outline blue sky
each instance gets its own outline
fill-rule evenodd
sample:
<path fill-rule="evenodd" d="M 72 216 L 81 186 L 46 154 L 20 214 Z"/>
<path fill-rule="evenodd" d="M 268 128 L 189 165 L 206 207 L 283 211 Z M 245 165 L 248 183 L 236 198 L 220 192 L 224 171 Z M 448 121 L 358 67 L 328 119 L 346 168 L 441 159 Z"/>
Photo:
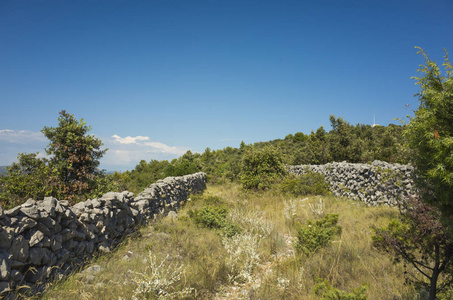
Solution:
<path fill-rule="evenodd" d="M 374 114 L 378 124 L 386 125 L 409 114 L 405 104 L 417 108 L 416 87 L 410 77 L 415 75 L 423 59 L 413 47 L 420 46 L 439 64 L 443 61 L 443 47 L 453 53 L 453 0 L 420 1 L 416 0 L 290 1 L 207 0 L 91 1 L 48 0 L 42 1 L 2 0 L 0 7 L 0 165 L 9 165 L 20 152 L 42 152 L 48 142 L 39 131 L 45 126 L 57 126 L 58 112 L 64 109 L 93 127 L 91 133 L 101 138 L 109 151 L 101 161 L 101 167 L 110 170 L 130 170 L 142 159 L 169 159 L 177 157 L 186 151 L 201 152 L 207 147 L 219 149 L 229 146 L 237 147 L 243 139 L 247 143 L 283 138 L 289 133 L 302 132 L 308 134 L 322 125 L 329 131 L 329 115 L 339 116 L 354 124 L 372 124 Z"/>

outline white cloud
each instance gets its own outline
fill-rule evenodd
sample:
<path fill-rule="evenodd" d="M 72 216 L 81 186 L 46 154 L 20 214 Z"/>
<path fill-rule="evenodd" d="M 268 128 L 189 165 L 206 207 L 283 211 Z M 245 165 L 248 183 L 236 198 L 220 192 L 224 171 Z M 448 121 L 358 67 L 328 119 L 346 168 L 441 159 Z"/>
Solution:
<path fill-rule="evenodd" d="M 170 160 L 178 157 L 182 155 L 189 149 L 188 147 L 170 146 L 160 142 L 152 141 L 149 137 L 141 136 L 130 137 L 132 136 L 122 137 L 116 134 L 111 136 L 111 138 L 104 141 L 105 146 L 109 149 L 101 161 L 102 166 L 100 167 L 110 170 L 118 170 L 133 169 L 141 160 L 150 161 L 151 159 L 162 160 Z"/>
<path fill-rule="evenodd" d="M 171 147 L 166 145 L 162 143 L 156 142 L 147 142 L 149 143 L 145 143 L 145 145 L 151 147 L 155 153 L 156 152 L 171 154 L 182 155 L 189 149 L 182 147 Z"/>
<path fill-rule="evenodd" d="M 184 154 L 190 148 L 178 146 L 170 146 L 160 142 L 153 141 L 147 136 L 123 137 L 115 134 L 109 138 L 103 137 L 99 137 L 104 143 L 104 147 L 109 149 L 101 160 L 101 168 L 106 169 L 110 171 L 115 170 L 131 170 L 142 160 L 149 161 L 153 159 L 160 160 L 170 160 L 178 157 Z M 26 130 L 22 130 L 0 129 L 0 166 L 5 165 L 9 165 L 16 160 L 18 153 L 33 153 L 40 152 L 38 157 L 47 157 L 44 148 L 48 145 L 49 141 L 41 132 L 37 132 Z"/>
<path fill-rule="evenodd" d="M 20 130 L 2 129 L 4 130 L 0 130 L 0 141 L 9 143 L 30 144 L 34 142 L 42 142 L 46 141 L 46 137 L 40 132 L 36 132 L 27 130 Z"/>
<path fill-rule="evenodd" d="M 9 165 L 17 159 L 18 153 L 31 153 L 40 152 L 40 157 L 45 157 L 45 153 L 44 148 L 47 146 L 48 142 L 47 138 L 40 132 L 31 131 L 27 130 L 22 130 L 0 129 L 0 165 Z"/>
<path fill-rule="evenodd" d="M 138 144 L 140 140 L 141 141 L 145 141 L 149 140 L 149 137 L 140 136 L 132 137 L 128 136 L 124 138 L 121 138 L 121 137 L 117 135 L 113 135 L 112 137 L 114 138 L 116 142 L 118 142 L 122 144 Z"/>

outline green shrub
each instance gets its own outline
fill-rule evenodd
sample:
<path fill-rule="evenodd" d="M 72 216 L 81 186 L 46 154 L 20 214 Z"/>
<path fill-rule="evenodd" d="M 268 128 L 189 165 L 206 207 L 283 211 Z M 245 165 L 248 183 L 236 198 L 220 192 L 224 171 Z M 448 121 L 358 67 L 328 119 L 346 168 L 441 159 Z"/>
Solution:
<path fill-rule="evenodd" d="M 201 209 L 195 210 L 191 210 L 188 212 L 189 216 L 195 223 L 204 227 L 220 230 L 225 236 L 230 237 L 241 231 L 239 225 L 234 223 L 227 219 L 228 214 L 228 210 L 225 206 L 221 206 L 205 205 Z"/>
<path fill-rule="evenodd" d="M 309 172 L 298 176 L 291 174 L 286 178 L 282 182 L 280 186 L 281 191 L 286 194 L 290 194 L 295 196 L 316 195 L 325 195 L 329 194 L 329 184 L 325 180 L 324 176 L 321 174 L 313 172 Z"/>
<path fill-rule="evenodd" d="M 341 234 L 342 230 L 341 226 L 337 225 L 338 219 L 338 214 L 327 214 L 320 220 L 310 221 L 304 226 L 299 229 L 297 234 L 298 242 L 295 247 L 298 251 L 303 253 L 309 255 L 315 252 L 321 248 L 329 245 L 333 237 Z"/>
<path fill-rule="evenodd" d="M 252 148 L 246 153 L 245 153 L 242 161 L 241 178 L 241 182 L 244 189 L 259 189 L 263 190 L 269 188 L 274 183 L 284 177 L 287 173 L 282 162 L 282 155 L 273 148 L 268 147 L 261 150 L 256 150 Z"/>
<path fill-rule="evenodd" d="M 323 300 L 366 300 L 367 298 L 366 291 L 367 293 L 367 286 L 363 285 L 360 287 L 354 290 L 350 293 L 338 289 L 331 286 L 330 285 L 327 280 L 321 282 L 316 285 L 314 291 L 316 296 L 321 296 Z"/>

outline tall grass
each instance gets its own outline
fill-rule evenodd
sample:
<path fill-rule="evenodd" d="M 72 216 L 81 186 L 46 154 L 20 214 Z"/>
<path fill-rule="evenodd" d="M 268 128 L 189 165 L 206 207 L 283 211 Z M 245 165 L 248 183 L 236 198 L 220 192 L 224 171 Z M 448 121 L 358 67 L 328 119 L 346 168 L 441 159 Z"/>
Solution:
<path fill-rule="evenodd" d="M 398 214 L 397 209 L 386 207 L 367 207 L 361 203 L 327 196 L 291 198 L 273 190 L 262 192 L 244 192 L 241 187 L 232 183 L 227 183 L 220 185 L 209 185 L 203 196 L 194 196 L 178 214 L 178 218 L 165 218 L 140 229 L 136 235 L 127 239 L 114 252 L 90 262 L 101 267 L 101 271 L 88 279 L 85 275 L 76 274 L 59 283 L 55 283 L 45 295 L 44 299 L 132 299 L 133 294 L 136 298 L 159 299 L 317 299 L 324 296 L 315 294 L 316 287 L 328 287 L 350 295 L 355 290 L 367 288 L 364 295 L 369 299 L 414 299 L 416 295 L 413 287 L 405 284 L 403 266 L 390 262 L 389 257 L 377 251 L 371 244 L 372 226 L 382 227 Z M 338 223 L 342 228 L 342 235 L 335 236 L 329 245 L 309 255 L 305 255 L 295 250 L 298 230 L 310 220 L 318 220 L 328 214 L 339 214 Z M 241 230 L 230 237 L 218 230 L 201 226 L 190 217 L 188 212 L 202 209 L 205 205 L 224 207 L 228 209 L 227 221 L 238 225 Z"/>

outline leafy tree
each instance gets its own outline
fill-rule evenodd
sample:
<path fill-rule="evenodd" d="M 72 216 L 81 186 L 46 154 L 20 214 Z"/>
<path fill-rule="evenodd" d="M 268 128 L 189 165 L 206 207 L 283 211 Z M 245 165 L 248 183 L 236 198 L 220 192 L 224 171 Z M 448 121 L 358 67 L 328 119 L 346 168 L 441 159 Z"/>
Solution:
<path fill-rule="evenodd" d="M 387 227 L 381 228 L 375 228 L 375 236 L 373 236 L 373 245 L 386 252 L 393 254 L 395 263 L 402 261 L 410 265 L 410 269 L 406 267 L 406 272 L 408 280 L 423 288 L 429 292 L 429 300 L 435 300 L 437 293 L 443 290 L 453 283 L 453 269 L 452 265 L 453 247 L 453 241 L 450 237 L 446 228 L 440 221 L 440 215 L 439 210 L 423 202 L 417 197 L 406 201 L 401 207 L 400 212 L 400 218 L 392 221 Z"/>
<path fill-rule="evenodd" d="M 179 158 L 181 159 L 176 160 L 169 165 L 165 167 L 164 171 L 165 177 L 172 176 L 181 176 L 196 173 L 200 171 L 200 167 L 198 165 L 193 159 L 191 161 L 190 159 L 183 156 Z"/>
<path fill-rule="evenodd" d="M 118 185 L 122 190 L 126 189 L 135 193 L 139 193 L 140 192 L 151 184 L 158 180 L 166 177 L 165 168 L 171 164 L 166 160 L 161 161 L 155 160 L 151 160 L 148 164 L 145 160 L 141 160 L 134 170 L 122 173 L 113 174 L 112 178 Z"/>
<path fill-rule="evenodd" d="M 49 165 L 49 161 L 45 158 L 39 158 L 37 153 L 26 154 L 21 152 L 18 156 L 18 162 L 11 165 L 7 170 L 7 176 L 0 177 L 0 204 L 5 208 L 10 208 L 19 205 L 27 199 L 30 198 L 39 199 L 48 196 L 59 196 L 58 185 L 58 178 Z"/>
<path fill-rule="evenodd" d="M 426 65 L 420 65 L 419 71 L 422 75 L 414 78 L 421 89 L 417 95 L 421 104 L 415 112 L 415 116 L 410 118 L 410 122 L 405 129 L 405 134 L 408 139 L 409 146 L 413 151 L 412 159 L 417 173 L 417 182 L 423 200 L 439 208 L 443 221 L 450 229 L 453 237 L 453 68 L 448 58 L 448 53 L 445 49 L 445 60 L 443 64 L 446 74 L 442 75 L 438 65 L 428 57 L 422 49 L 417 47 L 418 53 L 424 56 Z"/>
<path fill-rule="evenodd" d="M 42 133 L 51 141 L 46 149 L 47 154 L 51 156 L 50 161 L 51 167 L 57 171 L 60 181 L 62 194 L 71 199 L 89 192 L 92 187 L 96 184 L 96 177 L 102 173 L 98 168 L 99 164 L 99 160 L 105 153 L 107 149 L 101 151 L 102 141 L 93 135 L 86 134 L 91 130 L 91 126 L 87 126 L 83 119 L 79 121 L 72 115 L 63 110 L 59 114 L 59 127 L 44 127 Z"/>
<path fill-rule="evenodd" d="M 293 141 L 296 142 L 304 142 L 307 138 L 307 136 L 301 132 L 298 132 L 294 134 Z"/>
<path fill-rule="evenodd" d="M 264 189 L 269 188 L 269 186 L 277 180 L 281 179 L 286 173 L 282 160 L 281 154 L 279 153 L 273 148 L 268 147 L 261 150 L 252 149 L 245 153 L 242 161 L 241 180 L 242 184 L 245 189 Z"/>

